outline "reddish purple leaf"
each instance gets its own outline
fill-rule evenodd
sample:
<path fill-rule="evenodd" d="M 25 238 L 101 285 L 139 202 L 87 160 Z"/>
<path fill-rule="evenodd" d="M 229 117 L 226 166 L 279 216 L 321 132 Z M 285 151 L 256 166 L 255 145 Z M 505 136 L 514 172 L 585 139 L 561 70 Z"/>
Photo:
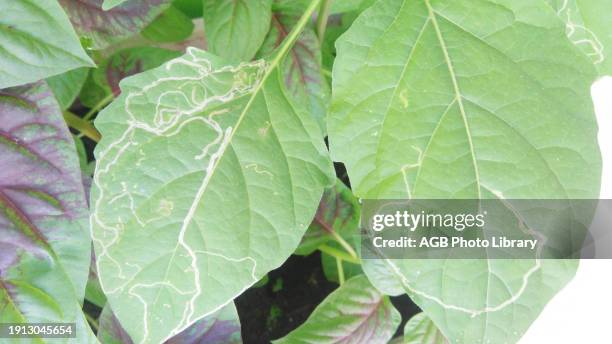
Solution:
<path fill-rule="evenodd" d="M 171 0 L 146 0 L 130 1 L 106 11 L 102 10 L 102 4 L 103 0 L 59 0 L 61 4 L 68 14 L 78 34 L 91 40 L 92 47 L 98 49 L 104 48 L 111 44 L 122 40 L 130 36 L 139 32 L 151 22 L 170 5 Z"/>
<path fill-rule="evenodd" d="M 351 190 L 344 185 L 342 181 L 337 180 L 335 186 L 326 189 L 322 197 L 315 216 L 296 251 L 296 254 L 305 255 L 312 253 L 320 245 L 325 243 L 329 240 L 333 239 L 331 232 L 336 232 L 348 241 L 352 242 L 355 236 L 359 234 L 358 228 L 360 213 L 359 205 Z"/>
<path fill-rule="evenodd" d="M 348 280 L 318 305 L 306 322 L 283 338 L 273 341 L 276 344 L 313 343 L 346 344 L 353 343 L 386 344 L 394 334 L 401 321 L 401 316 L 391 303 L 389 298 L 375 289 L 364 275 L 359 275 Z"/>
<path fill-rule="evenodd" d="M 177 335 L 164 342 L 167 344 L 242 344 L 240 323 L 234 303 L 230 303 L 218 311 L 198 321 Z M 107 305 L 100 316 L 99 322 L 100 326 L 98 337 L 101 343 L 108 344 L 133 344 L 132 339 L 122 327 L 110 308 Z"/>
<path fill-rule="evenodd" d="M 309 111 L 317 120 L 321 127 L 325 131 L 324 120 L 326 116 L 328 102 L 330 95 L 330 89 L 322 73 L 320 46 L 317 36 L 312 28 L 307 27 L 302 32 L 295 44 L 288 54 L 282 67 L 283 77 L 287 88 L 296 100 L 301 100 Z M 259 57 L 270 55 L 284 40 L 299 18 L 300 14 L 295 15 L 277 12 L 272 15 L 270 31 L 258 53 Z"/>
<path fill-rule="evenodd" d="M 82 316 L 76 306 L 83 299 L 90 257 L 90 242 L 87 225 L 88 210 L 81 179 L 81 173 L 73 140 L 64 121 L 58 104 L 46 83 L 40 83 L 0 90 L 0 323 L 12 319 L 20 322 L 47 319 L 74 323 Z"/>

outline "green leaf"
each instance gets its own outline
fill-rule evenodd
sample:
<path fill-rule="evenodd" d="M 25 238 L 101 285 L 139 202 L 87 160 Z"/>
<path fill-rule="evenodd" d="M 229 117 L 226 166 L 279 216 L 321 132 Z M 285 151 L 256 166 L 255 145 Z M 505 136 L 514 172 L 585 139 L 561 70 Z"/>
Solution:
<path fill-rule="evenodd" d="M 304 343 L 318 343 L 322 344 L 331 343 L 356 342 L 374 344 L 387 342 L 395 332 L 401 321 L 401 316 L 391 303 L 388 297 L 383 295 L 373 287 L 365 276 L 361 275 L 347 281 L 330 295 L 320 304 L 315 309 L 306 322 L 283 338 L 273 341 L 276 344 L 289 343 L 293 344 Z"/>
<path fill-rule="evenodd" d="M 333 15 L 329 17 L 325 34 L 321 47 L 322 65 L 328 72 L 332 70 L 334 59 L 335 61 L 336 51 L 335 44 L 339 37 L 348 29 L 360 13 L 356 11 L 346 13 Z"/>
<path fill-rule="evenodd" d="M 165 342 L 165 344 L 179 344 L 192 343 L 215 344 L 241 344 L 241 330 L 239 318 L 234 303 L 232 302 L 223 307 L 218 311 L 201 319 L 184 331 Z M 134 343 L 127 332 L 122 328 L 121 324 L 114 314 L 109 306 L 105 306 L 99 318 L 100 328 L 98 332 L 98 338 L 101 343 L 106 344 L 130 344 Z"/>
<path fill-rule="evenodd" d="M 596 74 L 592 64 L 566 37 L 564 26 L 545 3 L 526 0 L 487 0 L 479 1 L 421 0 L 417 1 L 381 0 L 364 12 L 337 42 L 338 54 L 334 65 L 333 95 L 329 125 L 330 148 L 333 159 L 345 163 L 356 196 L 363 198 L 393 199 L 410 198 L 596 198 L 599 192 L 601 164 L 597 141 L 597 129 L 589 91 Z M 575 272 L 576 262 L 547 260 L 457 260 L 365 260 L 363 268 L 375 285 L 386 293 L 406 292 L 453 342 L 512 342 L 517 341 L 553 295 L 569 281 Z"/>
<path fill-rule="evenodd" d="M 259 281 L 252 286 L 252 288 L 259 288 L 263 287 L 267 285 L 269 281 L 269 277 L 267 273 L 266 275 L 262 277 Z"/>
<path fill-rule="evenodd" d="M 312 253 L 322 244 L 334 239 L 331 232 L 337 232 L 341 237 L 349 238 L 359 233 L 358 229 L 360 213 L 359 205 L 356 198 L 352 194 L 351 190 L 345 186 L 342 181 L 337 180 L 334 186 L 325 190 L 314 218 L 295 253 L 299 255 L 307 255 Z"/>
<path fill-rule="evenodd" d="M 78 68 L 58 75 L 47 78 L 47 83 L 53 92 L 62 110 L 68 109 L 72 104 L 80 92 L 87 79 L 89 68 Z"/>
<path fill-rule="evenodd" d="M 81 172 L 84 174 L 87 169 L 88 164 L 88 160 L 87 153 L 85 145 L 82 140 L 82 139 L 75 135 L 74 134 L 73 138 L 75 145 L 77 155 Z"/>
<path fill-rule="evenodd" d="M 285 260 L 295 249 L 314 215 L 325 186 L 331 182 L 332 168 L 321 134 L 312 118 L 291 103 L 283 88 L 277 68 L 279 57 L 268 63 L 261 61 L 230 66 L 220 59 L 201 50 L 190 48 L 187 54 L 150 71 L 123 80 L 121 96 L 99 115 L 96 124 L 103 137 L 96 149 L 97 166 L 92 193 L 92 227 L 97 256 L 100 281 L 118 317 L 129 333 L 139 342 L 143 340 L 157 342 L 177 332 L 231 300 Z"/>
<path fill-rule="evenodd" d="M 336 258 L 328 254 L 321 252 L 321 262 L 323 269 L 324 274 L 327 280 L 339 283 L 340 281 L 338 270 L 338 263 Z M 360 264 L 349 262 L 343 260 L 342 263 L 344 278 L 347 279 L 357 275 L 364 274 Z M 339 248 L 337 249 L 342 249 L 342 247 L 336 244 L 332 246 Z"/>
<path fill-rule="evenodd" d="M 423 313 L 419 313 L 411 318 L 406 324 L 404 328 L 404 333 L 403 340 L 399 343 L 408 344 L 448 344 L 449 342 L 430 319 Z"/>
<path fill-rule="evenodd" d="M 99 307 L 104 308 L 107 303 L 107 300 L 101 287 L 97 273 L 96 268 L 95 257 L 92 253 L 92 263 L 90 267 L 89 273 L 89 277 L 87 283 L 85 294 L 85 299 Z"/>
<path fill-rule="evenodd" d="M 69 70 L 84 66 L 95 66 L 82 47 L 67 17 L 55 0 L 0 0 L 0 11 L 2 15 L 0 22 L 0 48 L 3 52 L 0 56 L 0 89 L 32 82 L 65 72 Z"/>
<path fill-rule="evenodd" d="M 174 0 L 173 5 L 184 13 L 188 16 L 193 19 L 195 18 L 199 18 L 203 16 L 203 0 Z"/>
<path fill-rule="evenodd" d="M 90 333 L 81 311 L 90 256 L 90 241 L 87 228 L 87 207 L 74 142 L 65 124 L 59 107 L 47 85 L 42 81 L 35 84 L 6 89 L 0 91 L 0 161 L 1 169 L 0 178 L 0 323 L 77 322 L 77 338 L 71 342 L 88 342 Z M 65 339 L 57 341 L 64 343 L 72 340 Z"/>
<path fill-rule="evenodd" d="M 113 44 L 121 41 L 139 32 L 156 18 L 165 10 L 170 6 L 171 0 L 145 0 L 131 1 L 124 3 L 120 0 L 112 2 L 105 1 L 105 5 L 109 6 L 106 11 L 102 7 L 103 0 L 58 0 L 68 15 L 77 33 L 88 41 L 93 49 L 103 49 Z M 109 9 L 111 4 L 116 6 Z"/>
<path fill-rule="evenodd" d="M 93 75 L 99 69 L 92 69 L 88 74 L 84 84 L 79 95 L 79 100 L 85 107 L 92 108 L 110 94 L 110 91 L 101 86 L 94 80 Z"/>
<path fill-rule="evenodd" d="M 194 29 L 194 25 L 191 19 L 181 11 L 172 5 L 168 9 L 161 14 L 141 32 L 142 36 L 155 42 L 178 42 L 187 39 L 192 33 Z"/>
<path fill-rule="evenodd" d="M 582 50 L 593 62 L 599 70 L 600 75 L 612 75 L 612 55 L 609 50 L 612 49 L 612 29 L 610 25 L 612 18 L 612 0 L 546 0 L 566 24 L 566 31 L 568 38 Z"/>
<path fill-rule="evenodd" d="M 295 100 L 300 102 L 316 119 L 325 134 L 326 128 L 325 122 L 330 95 L 330 90 L 321 69 L 321 48 L 317 37 L 311 26 L 305 28 L 283 62 L 282 71 L 286 87 Z M 265 40 L 257 55 L 263 57 L 272 54 L 291 30 L 299 18 L 300 12 L 297 16 L 286 13 L 276 12 L 272 16 L 270 28 Z"/>
<path fill-rule="evenodd" d="M 208 47 L 209 51 L 232 62 L 248 61 L 253 58 L 263 42 L 270 27 L 271 11 L 271 0 L 253 0 L 249 1 L 239 0 L 204 0 L 203 15 Z"/>

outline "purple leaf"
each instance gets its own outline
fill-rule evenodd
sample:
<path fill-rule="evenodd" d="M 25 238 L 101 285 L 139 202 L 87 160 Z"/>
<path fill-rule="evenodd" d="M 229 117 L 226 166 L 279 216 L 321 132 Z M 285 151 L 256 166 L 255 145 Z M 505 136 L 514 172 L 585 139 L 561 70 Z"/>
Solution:
<path fill-rule="evenodd" d="M 311 343 L 343 344 L 354 343 L 383 344 L 388 342 L 401 322 L 401 316 L 391 303 L 389 298 L 375 289 L 363 274 L 350 279 L 333 292 L 315 309 L 306 322 L 283 338 L 272 342 L 276 344 Z"/>
<path fill-rule="evenodd" d="M 130 48 L 122 50 L 114 54 L 101 64 L 100 67 L 93 74 L 94 81 L 104 88 L 112 91 L 115 97 L 120 94 L 119 82 L 126 77 L 157 67 L 166 62 L 183 54 L 181 52 L 159 48 L 151 47 L 139 47 L 135 48 Z"/>
<path fill-rule="evenodd" d="M 330 96 L 329 86 L 322 73 L 320 45 L 317 36 L 312 28 L 308 27 L 303 30 L 295 44 L 288 54 L 282 66 L 282 72 L 286 87 L 296 100 L 302 101 L 308 110 L 317 120 L 321 128 L 325 131 L 324 121 L 327 111 L 326 107 Z M 282 42 L 287 36 L 299 18 L 299 15 L 277 12 L 272 15 L 270 31 L 258 53 L 258 57 L 270 55 Z"/>
<path fill-rule="evenodd" d="M 165 341 L 166 344 L 242 344 L 240 323 L 236 309 L 232 302 L 218 311 L 198 321 L 180 333 Z M 132 344 L 133 342 L 129 335 L 121 326 L 118 320 L 107 305 L 104 309 L 99 319 L 100 327 L 98 334 L 98 338 L 102 344 Z"/>
<path fill-rule="evenodd" d="M 295 253 L 299 255 L 307 255 L 316 250 L 318 246 L 325 243 L 329 240 L 333 239 L 332 232 L 336 232 L 348 241 L 352 242 L 355 236 L 359 234 L 358 228 L 360 213 L 359 205 L 351 190 L 344 185 L 342 181 L 337 180 L 336 185 L 325 190 L 314 218 Z"/>
<path fill-rule="evenodd" d="M 0 321 L 16 318 L 20 322 L 45 319 L 69 322 L 75 322 L 78 318 L 75 308 L 83 299 L 90 257 L 90 241 L 87 229 L 88 211 L 74 142 L 65 124 L 57 102 L 46 83 L 39 82 L 29 85 L 0 90 Z M 4 308 L 6 298 L 12 307 Z"/>
<path fill-rule="evenodd" d="M 68 14 L 78 34 L 91 40 L 92 47 L 96 49 L 101 49 L 106 47 L 113 43 L 120 41 L 139 32 L 151 22 L 170 5 L 171 0 L 148 0 L 130 1 L 106 11 L 102 10 L 102 4 L 103 0 L 59 0 L 61 4 Z"/>

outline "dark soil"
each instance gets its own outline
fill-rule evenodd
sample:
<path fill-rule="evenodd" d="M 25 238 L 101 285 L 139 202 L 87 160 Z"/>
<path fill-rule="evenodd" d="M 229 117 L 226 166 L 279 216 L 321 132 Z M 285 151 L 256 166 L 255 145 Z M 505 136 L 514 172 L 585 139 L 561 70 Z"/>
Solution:
<path fill-rule="evenodd" d="M 241 323 L 243 340 L 245 344 L 268 344 L 271 340 L 281 338 L 304 322 L 319 303 L 330 293 L 338 287 L 336 283 L 327 281 L 322 271 L 319 252 L 306 257 L 292 256 L 279 268 L 270 272 L 268 283 L 262 287 L 249 289 L 235 300 Z M 418 308 L 407 296 L 392 298 L 392 302 L 400 312 L 404 320 L 398 330 L 397 334 L 401 334 L 406 319 L 419 312 Z"/>

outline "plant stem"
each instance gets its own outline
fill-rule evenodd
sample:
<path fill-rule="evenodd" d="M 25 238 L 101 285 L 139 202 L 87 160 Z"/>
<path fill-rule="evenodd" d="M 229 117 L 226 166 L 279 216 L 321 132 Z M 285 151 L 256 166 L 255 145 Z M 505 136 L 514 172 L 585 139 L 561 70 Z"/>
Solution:
<path fill-rule="evenodd" d="M 344 284 L 345 278 L 343 267 L 343 262 L 341 258 L 336 257 L 336 261 L 338 273 L 339 284 L 342 285 Z"/>
<path fill-rule="evenodd" d="M 337 249 L 333 247 L 323 244 L 318 247 L 319 250 L 324 253 L 351 263 L 360 265 L 361 263 L 359 259 L 358 258 L 354 258 L 349 255 L 345 251 Z"/>
<path fill-rule="evenodd" d="M 83 118 L 85 121 L 89 121 L 93 116 L 95 114 L 100 111 L 100 110 L 111 102 L 114 98 L 114 95 L 111 91 L 111 93 L 101 100 L 84 115 Z"/>
<path fill-rule="evenodd" d="M 279 50 L 270 63 L 270 68 L 274 68 L 279 65 L 280 61 L 284 58 L 285 54 L 289 51 L 308 22 L 321 1 L 322 0 L 312 0 L 307 8 L 296 24 L 285 39 L 279 49 Z M 263 84 L 265 80 L 270 73 L 267 73 L 261 83 Z"/>
<path fill-rule="evenodd" d="M 86 319 L 94 329 L 97 333 L 99 330 L 99 326 L 98 321 L 89 314 L 87 312 L 83 312 L 85 316 Z"/>
<path fill-rule="evenodd" d="M 358 257 L 356 253 L 350 244 L 343 239 L 337 232 L 332 230 L 331 233 L 335 240 L 349 253 L 352 258 L 357 259 L 358 259 Z"/>
<path fill-rule="evenodd" d="M 332 0 L 324 0 L 321 4 L 317 19 L 317 34 L 319 42 L 323 42 L 324 37 L 329 16 L 331 7 Z"/>
<path fill-rule="evenodd" d="M 89 122 L 69 111 L 65 111 L 63 115 L 66 122 L 70 127 L 80 132 L 80 134 L 86 136 L 97 143 L 101 139 L 101 135 L 93 125 Z"/>

